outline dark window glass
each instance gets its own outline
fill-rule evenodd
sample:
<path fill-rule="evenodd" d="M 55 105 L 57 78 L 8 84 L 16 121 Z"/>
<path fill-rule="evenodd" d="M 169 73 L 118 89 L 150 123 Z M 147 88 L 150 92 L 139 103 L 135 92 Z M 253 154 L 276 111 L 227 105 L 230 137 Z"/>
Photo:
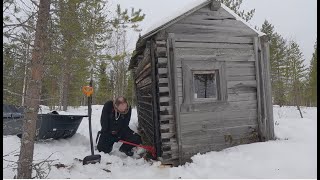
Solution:
<path fill-rule="evenodd" d="M 217 90 L 216 77 L 215 73 L 209 73 L 207 74 L 194 74 L 194 84 L 195 88 L 194 95 L 195 97 L 193 98 L 217 98 Z"/>

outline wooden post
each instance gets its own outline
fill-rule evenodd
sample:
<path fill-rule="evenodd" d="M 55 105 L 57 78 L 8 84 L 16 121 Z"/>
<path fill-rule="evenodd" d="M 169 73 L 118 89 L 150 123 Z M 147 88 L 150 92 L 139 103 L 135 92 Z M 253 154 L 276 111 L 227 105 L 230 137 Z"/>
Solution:
<path fill-rule="evenodd" d="M 273 112 L 272 95 L 272 91 L 270 75 L 270 66 L 269 49 L 269 45 L 268 41 L 267 36 L 262 36 L 261 39 L 262 52 L 263 58 L 264 72 L 264 80 L 265 88 L 264 88 L 266 108 L 266 112 L 265 116 L 266 122 L 265 127 L 266 125 L 266 132 L 267 132 L 266 136 L 266 140 L 272 140 L 275 138 L 274 135 L 274 127 Z"/>
<path fill-rule="evenodd" d="M 160 129 L 159 112 L 160 112 L 158 104 L 159 97 L 158 92 L 158 81 L 156 77 L 157 73 L 157 68 L 156 64 L 157 64 L 155 56 L 155 41 L 153 40 L 151 40 L 150 50 L 151 62 L 151 66 L 152 72 L 151 70 L 152 86 L 152 103 L 153 109 L 152 107 L 153 112 L 154 130 L 154 142 L 156 150 L 157 157 L 161 156 L 161 144 Z"/>
<path fill-rule="evenodd" d="M 221 3 L 219 1 L 215 0 L 213 0 L 211 4 L 211 9 L 212 11 L 216 11 L 221 7 Z"/>
<path fill-rule="evenodd" d="M 261 38 L 258 38 L 258 63 L 260 75 L 260 89 L 261 107 L 261 112 L 262 120 L 261 118 L 262 126 L 262 130 L 264 139 L 261 140 L 265 141 L 267 140 L 267 130 L 266 126 L 267 118 L 267 113 L 266 94 L 266 69 L 265 67 L 262 49 L 262 45 Z"/>
<path fill-rule="evenodd" d="M 170 87 L 171 91 L 172 101 L 172 105 L 174 114 L 174 118 L 176 123 L 176 135 L 178 146 L 179 165 L 180 164 L 182 164 L 182 153 L 181 134 L 180 115 L 179 101 L 178 94 L 177 89 L 178 91 L 178 81 L 176 68 L 175 49 L 175 38 L 173 33 L 169 33 L 168 38 L 168 46 L 169 50 L 168 59 L 168 67 L 170 74 L 168 78 L 171 83 Z"/>
<path fill-rule="evenodd" d="M 263 141 L 265 137 L 264 136 L 263 128 L 262 117 L 261 104 L 262 106 L 261 97 L 261 85 L 260 76 L 259 59 L 260 61 L 258 50 L 259 52 L 258 42 L 259 44 L 258 37 L 254 37 L 254 43 L 255 61 L 256 74 L 257 88 L 257 110 L 258 116 L 257 114 L 258 120 L 259 133 L 260 141 Z"/>

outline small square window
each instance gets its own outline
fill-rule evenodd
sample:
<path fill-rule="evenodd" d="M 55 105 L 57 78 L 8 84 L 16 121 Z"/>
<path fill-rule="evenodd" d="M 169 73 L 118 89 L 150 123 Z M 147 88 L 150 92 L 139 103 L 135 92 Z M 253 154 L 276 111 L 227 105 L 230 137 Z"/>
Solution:
<path fill-rule="evenodd" d="M 205 99 L 209 98 L 212 99 L 217 99 L 218 95 L 217 84 L 217 76 L 216 72 L 208 72 L 202 71 L 204 72 L 198 71 L 193 73 L 194 83 L 194 99 Z"/>
<path fill-rule="evenodd" d="M 221 61 L 215 61 L 215 59 L 211 60 L 195 60 L 197 61 L 190 60 L 186 60 L 181 62 L 182 70 L 182 101 L 180 110 L 183 112 L 207 111 L 210 105 L 215 104 L 222 104 L 226 103 L 228 98 L 227 93 L 227 88 L 226 73 L 225 69 L 226 63 Z"/>

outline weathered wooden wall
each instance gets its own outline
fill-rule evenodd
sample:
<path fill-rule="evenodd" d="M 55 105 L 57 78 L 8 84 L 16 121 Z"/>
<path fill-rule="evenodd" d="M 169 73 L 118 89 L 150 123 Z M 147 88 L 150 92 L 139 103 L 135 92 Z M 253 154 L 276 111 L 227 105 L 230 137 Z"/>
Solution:
<path fill-rule="evenodd" d="M 214 150 L 220 150 L 236 145 L 273 139 L 274 135 L 269 68 L 269 52 L 267 40 L 263 37 L 258 37 L 257 33 L 242 22 L 237 20 L 227 11 L 220 7 L 219 3 L 213 2 L 212 4 L 200 9 L 165 29 L 160 30 L 154 35 L 143 40 L 148 42 L 143 54 L 136 56 L 139 60 L 138 66 L 135 70 L 136 77 L 135 82 L 138 104 L 138 112 L 139 124 L 146 132 L 149 139 L 158 149 L 158 156 L 162 163 L 175 165 L 190 161 L 190 157 L 198 153 L 202 153 Z M 219 101 L 195 102 L 191 96 L 193 85 L 191 70 L 211 70 L 218 69 L 219 89 Z"/>
<path fill-rule="evenodd" d="M 154 43 L 155 51 L 155 55 L 154 55 L 157 60 L 157 70 L 158 68 L 157 78 L 159 89 L 159 112 L 160 130 L 162 145 L 162 152 L 161 160 L 163 164 L 168 164 L 175 165 L 179 164 L 178 151 L 178 147 L 176 127 L 175 116 L 174 111 L 175 113 L 175 104 L 174 97 L 175 91 L 173 87 L 174 83 L 171 78 L 173 75 L 170 69 L 170 54 L 168 46 L 169 46 L 168 41 L 163 38 L 157 38 L 153 41 Z"/>
<path fill-rule="evenodd" d="M 146 143 L 152 145 L 156 148 L 158 157 L 161 154 L 161 149 L 160 151 L 161 145 L 159 131 L 159 125 L 157 109 L 158 109 L 157 103 L 158 99 L 157 92 L 157 83 L 155 80 L 156 69 L 155 64 L 155 60 L 151 57 L 152 50 L 150 42 L 148 42 L 144 51 L 140 56 L 137 56 L 138 60 L 138 65 L 134 70 L 134 74 L 135 84 L 134 82 L 136 92 L 137 104 L 137 108 L 139 127 L 143 133 L 142 137 L 145 144 Z"/>
<path fill-rule="evenodd" d="M 138 65 L 135 69 L 135 82 L 137 101 L 137 105 L 139 126 L 143 129 L 147 139 L 143 139 L 148 143 L 154 145 L 158 150 L 158 159 L 162 161 L 163 164 L 168 164 L 175 165 L 179 164 L 178 151 L 178 147 L 176 137 L 176 125 L 174 115 L 174 102 L 172 97 L 175 92 L 172 87 L 173 83 L 170 77 L 172 73 L 169 69 L 168 52 L 168 43 L 164 38 L 156 39 L 158 40 L 152 39 L 148 42 L 143 54 L 136 57 L 140 59 Z"/>
<path fill-rule="evenodd" d="M 255 142 L 259 140 L 258 135 L 258 127 L 256 66 L 256 62 L 253 39 L 259 35 L 240 21 L 238 21 L 230 14 L 222 8 L 212 11 L 209 5 L 207 6 L 171 26 L 165 30 L 167 34 L 171 33 L 174 34 L 173 40 L 175 45 L 174 54 L 175 68 L 177 85 L 179 120 L 180 129 L 181 157 L 183 161 L 188 161 L 191 156 L 199 152 L 205 152 L 213 150 L 219 150 L 239 144 Z M 225 74 L 219 78 L 225 78 L 226 93 L 226 97 L 223 101 L 204 103 L 196 103 L 188 102 L 187 93 L 190 87 L 190 77 L 186 77 L 186 73 L 183 66 L 191 62 L 195 64 L 199 63 L 199 69 L 204 61 L 212 62 L 212 65 L 208 64 L 206 66 L 215 66 L 215 62 L 223 62 L 217 64 L 222 65 Z"/>

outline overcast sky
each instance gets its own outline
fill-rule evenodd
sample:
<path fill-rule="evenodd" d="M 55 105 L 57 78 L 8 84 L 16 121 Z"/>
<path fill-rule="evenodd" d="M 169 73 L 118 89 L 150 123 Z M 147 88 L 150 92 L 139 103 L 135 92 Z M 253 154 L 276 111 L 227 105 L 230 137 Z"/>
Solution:
<path fill-rule="evenodd" d="M 300 46 L 306 60 L 306 64 L 308 66 L 314 50 L 313 46 L 317 37 L 317 0 L 243 0 L 242 9 L 247 10 L 256 9 L 255 15 L 250 22 L 251 25 L 260 27 L 264 21 L 266 19 L 275 26 L 275 30 L 287 39 L 295 40 Z M 110 0 L 109 2 L 113 5 L 119 4 L 123 7 L 129 8 L 132 7 L 139 9 L 140 7 L 146 15 L 145 21 L 141 23 L 141 27 L 144 30 L 148 29 L 151 25 L 163 18 L 175 12 L 177 8 L 182 7 L 195 0 L 123 0 Z M 131 35 L 130 47 L 133 48 L 137 39 L 137 36 Z"/>

